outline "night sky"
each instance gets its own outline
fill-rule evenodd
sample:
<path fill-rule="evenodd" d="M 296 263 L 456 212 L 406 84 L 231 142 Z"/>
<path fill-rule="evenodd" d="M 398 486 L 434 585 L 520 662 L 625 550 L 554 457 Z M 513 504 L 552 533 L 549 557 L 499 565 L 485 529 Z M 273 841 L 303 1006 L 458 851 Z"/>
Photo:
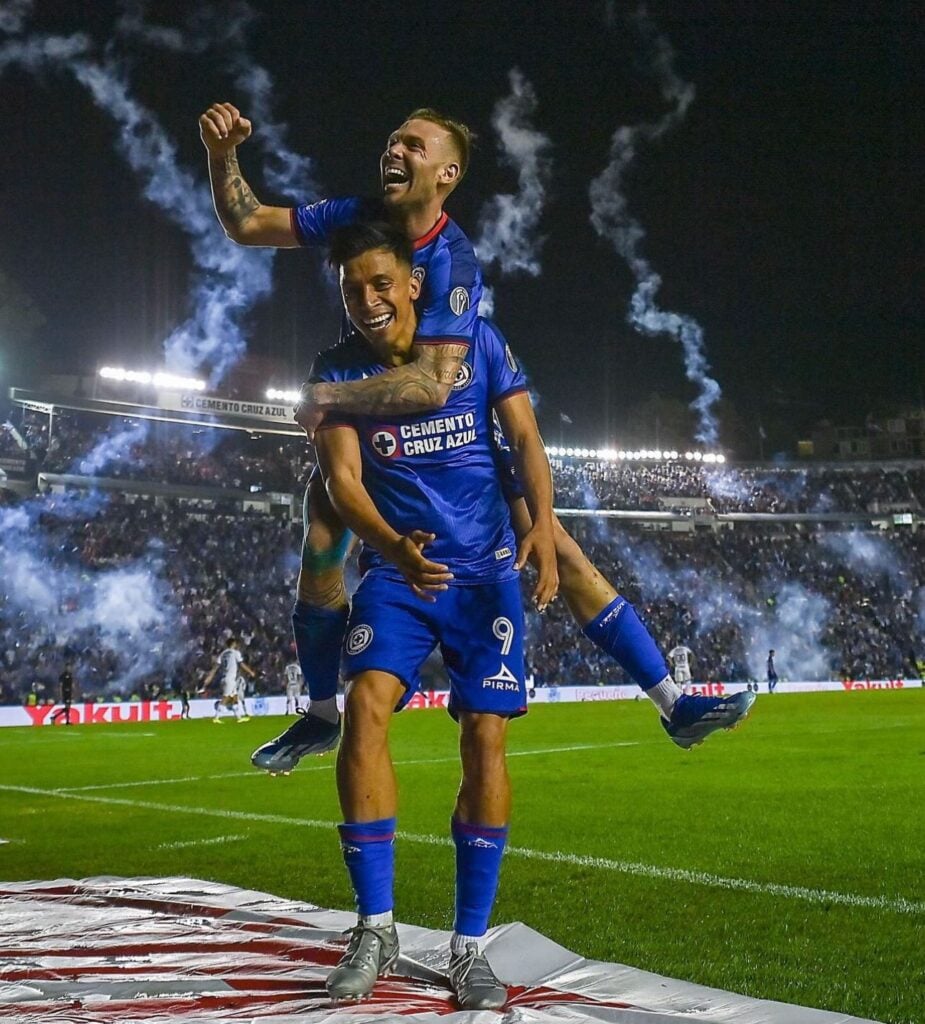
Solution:
<path fill-rule="evenodd" d="M 653 2 L 648 16 L 676 51 L 675 71 L 697 91 L 684 123 L 641 151 L 624 181 L 630 211 L 647 231 L 641 250 L 664 279 L 658 305 L 698 319 L 712 368 L 725 394 L 723 439 L 744 455 L 756 443 L 759 421 L 781 451 L 822 415 L 844 423 L 922 402 L 923 385 L 921 172 L 923 152 L 922 10 L 911 3 Z M 495 290 L 495 316 L 531 374 L 547 439 L 593 445 L 655 439 L 638 407 L 654 398 L 692 400 L 676 343 L 640 336 L 625 321 L 634 279 L 623 261 L 590 227 L 588 185 L 607 164 L 610 138 L 617 126 L 657 120 L 668 111 L 629 18 L 635 3 L 291 3 L 251 0 L 259 15 L 250 32 L 249 54 L 274 76 L 276 117 L 289 125 L 292 148 L 313 158 L 325 195 L 373 191 L 383 140 L 411 108 L 430 104 L 468 122 L 481 136 L 470 174 L 447 206 L 451 215 L 475 237 L 480 207 L 494 192 L 513 190 L 514 173 L 499 166 L 491 123 L 492 106 L 509 91 L 508 71 L 518 66 L 538 93 L 535 127 L 552 139 L 553 180 L 542 224 L 541 277 L 489 278 Z M 104 362 L 147 368 L 159 365 L 160 342 L 186 313 L 190 268 L 187 238 L 140 194 L 137 178 L 115 152 L 115 127 L 64 70 L 36 77 L 10 67 L 0 75 L 0 178 L 3 194 L 0 269 L 28 292 L 47 320 L 28 347 L 0 338 L 0 385 L 27 383 L 48 370 L 91 373 Z M 338 308 L 314 253 L 286 252 L 276 260 L 274 294 L 246 319 L 249 350 L 280 384 L 299 382 L 316 352 L 337 340 Z M 178 147 L 180 163 L 205 182 L 206 157 L 198 137 L 197 117 L 212 101 L 228 99 L 246 108 L 216 50 L 185 57 L 122 40 L 114 50 L 128 59 L 137 98 L 154 111 Z M 88 5 L 38 0 L 25 33 L 89 31 L 102 47 L 111 37 L 120 5 L 99 0 Z M 251 142 L 238 151 L 243 171 L 262 200 L 279 202 L 262 181 L 260 154 Z M 150 22 L 181 27 L 188 4 L 153 3 Z"/>

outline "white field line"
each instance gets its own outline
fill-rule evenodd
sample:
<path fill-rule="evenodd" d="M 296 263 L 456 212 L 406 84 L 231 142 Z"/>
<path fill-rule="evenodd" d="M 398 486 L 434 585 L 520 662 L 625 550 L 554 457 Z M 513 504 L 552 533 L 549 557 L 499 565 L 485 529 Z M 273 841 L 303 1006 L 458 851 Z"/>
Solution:
<path fill-rule="evenodd" d="M 174 850 L 197 846 L 208 845 L 223 844 L 231 842 L 244 840 L 248 837 L 245 835 L 228 835 L 209 838 L 203 838 L 192 840 L 171 842 L 158 844 L 157 849 L 168 850 Z"/>
<path fill-rule="evenodd" d="M 509 856 L 543 862 L 581 866 L 660 880 L 680 881 L 691 884 L 801 900 L 821 905 L 832 904 L 859 909 L 869 909 L 916 915 L 925 913 L 925 902 L 911 900 L 903 897 L 866 896 L 781 884 L 725 877 L 703 872 L 552 851 L 543 851 L 510 846 L 505 853 Z M 149 810 L 171 814 L 191 814 L 222 819 L 320 829 L 333 832 L 335 822 L 212 808 L 203 808 L 75 793 L 31 787 L 0 784 L 0 791 Z M 397 832 L 403 841 L 434 846 L 452 847 L 452 839 L 445 837 Z"/>
<path fill-rule="evenodd" d="M 24 740 L 28 742 L 40 742 L 47 737 L 50 730 L 54 730 L 54 735 L 58 738 L 85 739 L 89 736 L 94 740 L 98 738 L 119 739 L 154 738 L 158 733 L 137 731 L 133 729 L 129 731 L 118 731 L 110 726 L 104 731 L 99 730 L 88 732 L 76 724 L 72 727 L 64 726 L 47 726 L 30 728 L 15 727 L 20 730 L 18 735 L 13 736 L 11 742 L 19 742 Z"/>
<path fill-rule="evenodd" d="M 164 779 L 137 780 L 129 782 L 102 784 L 79 787 L 56 787 L 55 792 L 64 793 L 76 793 L 103 790 L 207 781 L 230 778 L 261 778 L 264 773 L 257 769 L 245 771 Z M 507 757 L 515 757 L 542 755 L 556 753 L 635 746 L 640 745 L 639 741 L 601 744 L 591 744 L 523 751 L 508 751 Z M 458 755 L 450 757 L 396 761 L 395 766 L 458 762 Z M 335 765 L 332 759 L 321 764 L 309 765 L 303 760 L 298 772 L 329 770 Z"/>
<path fill-rule="evenodd" d="M 137 738 L 153 738 L 158 735 L 153 732 L 128 732 L 115 732 L 111 733 L 107 732 L 101 732 L 97 735 L 101 737 L 116 739 Z"/>
<path fill-rule="evenodd" d="M 78 787 L 55 788 L 55 792 L 66 793 L 77 793 L 100 790 L 104 790 L 173 784 L 189 783 L 229 778 L 246 777 L 255 774 L 255 770 L 197 776 L 190 776 L 178 778 L 141 780 L 128 782 L 100 784 Z"/>

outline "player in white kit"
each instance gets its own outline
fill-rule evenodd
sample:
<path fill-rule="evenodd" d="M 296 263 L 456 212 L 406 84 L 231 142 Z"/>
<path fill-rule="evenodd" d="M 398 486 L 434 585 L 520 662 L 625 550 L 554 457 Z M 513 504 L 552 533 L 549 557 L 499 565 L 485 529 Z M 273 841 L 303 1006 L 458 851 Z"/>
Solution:
<path fill-rule="evenodd" d="M 216 674 L 221 673 L 222 697 L 215 702 L 215 714 L 213 721 L 220 724 L 222 710 L 231 711 L 238 722 L 248 721 L 242 698 L 243 680 L 239 681 L 239 669 L 254 678 L 256 674 L 244 661 L 239 648 L 239 640 L 233 637 L 228 640 L 227 647 L 222 652 L 216 664 L 204 682 L 203 691 L 208 689 Z"/>
<path fill-rule="evenodd" d="M 298 660 L 293 660 L 285 666 L 284 673 L 286 704 L 286 716 L 301 711 L 298 700 L 303 691 L 303 676 Z"/>
<path fill-rule="evenodd" d="M 691 670 L 691 662 L 692 652 L 690 648 L 682 645 L 677 645 L 668 654 L 668 658 L 673 668 L 674 678 L 676 684 L 685 695 L 689 692 L 692 679 Z"/>

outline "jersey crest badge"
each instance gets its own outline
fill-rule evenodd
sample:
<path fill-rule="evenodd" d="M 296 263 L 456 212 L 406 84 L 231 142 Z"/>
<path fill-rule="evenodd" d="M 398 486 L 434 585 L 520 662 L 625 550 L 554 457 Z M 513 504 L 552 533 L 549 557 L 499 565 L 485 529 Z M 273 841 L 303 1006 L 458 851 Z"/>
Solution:
<path fill-rule="evenodd" d="M 453 391 L 460 391 L 465 389 L 471 384 L 473 377 L 473 371 L 470 364 L 462 362 L 456 372 L 456 376 L 452 388 Z"/>
<path fill-rule="evenodd" d="M 399 447 L 398 439 L 392 431 L 384 428 L 381 428 L 374 431 L 370 439 L 370 443 L 373 449 L 381 458 L 388 459 L 393 457 L 398 453 Z"/>
<path fill-rule="evenodd" d="M 354 627 L 348 635 L 345 644 L 346 650 L 349 655 L 357 655 L 366 649 L 373 640 L 374 634 L 372 627 L 365 624 L 361 624 Z"/>
<path fill-rule="evenodd" d="M 451 293 L 449 299 L 449 305 L 452 312 L 455 316 L 460 316 L 469 308 L 470 302 L 469 292 L 463 287 L 456 287 Z"/>

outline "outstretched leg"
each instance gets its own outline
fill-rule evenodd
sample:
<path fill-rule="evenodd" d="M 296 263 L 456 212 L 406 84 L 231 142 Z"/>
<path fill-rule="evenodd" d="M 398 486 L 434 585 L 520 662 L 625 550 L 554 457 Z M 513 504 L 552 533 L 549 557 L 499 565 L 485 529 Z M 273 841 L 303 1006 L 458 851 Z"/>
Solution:
<path fill-rule="evenodd" d="M 554 522 L 554 535 L 560 584 L 559 591 L 585 635 L 620 664 L 656 705 L 665 717 L 669 717 L 680 692 L 672 680 L 666 663 L 650 634 L 640 620 L 632 604 L 619 595 L 611 584 L 589 560 L 582 549 L 556 518 Z M 529 528 L 530 518 L 525 501 L 519 500 L 512 505 L 512 518 L 516 534 L 521 538 Z"/>
<path fill-rule="evenodd" d="M 585 635 L 620 664 L 658 708 L 663 726 L 673 742 L 685 749 L 698 745 L 715 730 L 733 728 L 745 717 L 754 701 L 754 693 L 746 692 L 719 698 L 684 695 L 671 677 L 665 660 L 632 604 L 622 597 L 593 565 L 559 520 L 555 518 L 554 531 L 561 594 Z M 512 502 L 512 520 L 517 537 L 522 537 L 530 527 L 530 516 L 524 500 Z"/>

